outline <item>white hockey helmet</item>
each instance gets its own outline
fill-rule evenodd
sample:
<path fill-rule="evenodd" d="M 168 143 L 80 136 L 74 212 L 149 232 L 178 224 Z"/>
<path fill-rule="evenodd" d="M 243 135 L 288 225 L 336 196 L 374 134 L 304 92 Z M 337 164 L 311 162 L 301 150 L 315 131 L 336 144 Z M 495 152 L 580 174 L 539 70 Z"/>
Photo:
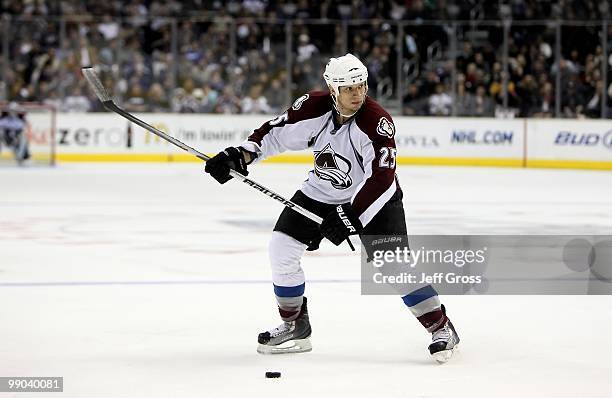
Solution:
<path fill-rule="evenodd" d="M 328 86 L 330 86 L 333 91 L 334 96 L 338 96 L 339 92 L 338 87 L 343 86 L 352 85 L 365 82 L 367 86 L 368 71 L 364 64 L 356 57 L 352 54 L 349 53 L 345 55 L 337 58 L 331 58 L 326 66 L 323 76 Z"/>
<path fill-rule="evenodd" d="M 17 102 L 11 101 L 13 102 L 10 102 L 7 108 L 7 110 L 8 112 L 16 115 L 20 114 L 25 113 L 25 111 Z"/>

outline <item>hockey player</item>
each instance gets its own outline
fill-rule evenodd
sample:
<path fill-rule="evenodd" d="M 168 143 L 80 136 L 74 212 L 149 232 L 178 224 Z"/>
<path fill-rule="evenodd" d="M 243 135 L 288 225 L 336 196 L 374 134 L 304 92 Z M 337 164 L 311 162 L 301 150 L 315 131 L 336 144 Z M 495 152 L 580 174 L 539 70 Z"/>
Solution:
<path fill-rule="evenodd" d="M 221 183 L 228 182 L 230 168 L 247 175 L 247 165 L 287 150 L 300 150 L 311 148 L 314 153 L 314 168 L 291 200 L 323 218 L 321 226 L 287 207 L 283 210 L 274 228 L 269 246 L 274 288 L 282 325 L 258 335 L 258 352 L 267 354 L 311 351 L 311 329 L 305 295 L 305 275 L 299 263 L 305 250 L 316 250 L 324 236 L 337 246 L 351 235 L 380 235 L 406 235 L 406 229 L 401 190 L 395 171 L 396 163 L 395 128 L 391 116 L 377 103 L 367 95 L 367 69 L 352 53 L 336 58 L 330 58 L 323 75 L 330 91 L 313 91 L 298 98 L 287 112 L 265 123 L 237 147 L 228 147 L 206 163 L 205 170 Z M 405 304 L 432 336 L 429 352 L 441 363 L 450 358 L 459 338 L 447 316 L 436 292 L 431 286 L 426 286 L 402 297 Z"/>
<path fill-rule="evenodd" d="M 18 164 L 22 165 L 24 161 L 30 157 L 27 139 L 25 132 L 27 127 L 26 114 L 24 110 L 19 107 L 16 103 L 11 103 L 6 111 L 3 111 L 0 115 L 0 151 L 3 145 L 12 150 L 15 158 Z"/>

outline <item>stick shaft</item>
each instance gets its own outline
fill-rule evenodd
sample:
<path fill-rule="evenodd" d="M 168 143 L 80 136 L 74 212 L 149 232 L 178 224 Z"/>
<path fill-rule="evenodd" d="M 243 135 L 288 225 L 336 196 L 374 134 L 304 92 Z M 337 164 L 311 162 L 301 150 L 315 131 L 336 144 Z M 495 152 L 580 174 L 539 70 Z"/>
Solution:
<path fill-rule="evenodd" d="M 190 146 L 152 126 L 116 105 L 100 81 L 91 67 L 83 68 L 83 73 L 94 91 L 103 104 L 105 108 L 121 116 L 161 138 L 182 149 L 204 161 L 210 160 L 210 157 L 198 151 Z M 230 169 L 230 174 L 244 183 L 272 198 L 317 223 L 321 224 L 322 218 L 260 184 L 248 178 L 232 169 Z"/>

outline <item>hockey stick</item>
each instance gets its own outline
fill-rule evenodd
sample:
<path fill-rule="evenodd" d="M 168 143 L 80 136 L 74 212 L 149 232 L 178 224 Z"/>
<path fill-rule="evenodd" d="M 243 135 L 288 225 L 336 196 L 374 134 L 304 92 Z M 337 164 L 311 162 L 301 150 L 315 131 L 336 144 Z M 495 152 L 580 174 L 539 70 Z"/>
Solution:
<path fill-rule="evenodd" d="M 92 67 L 83 67 L 82 71 L 89 84 L 106 109 L 116 113 L 141 127 L 204 161 L 210 160 L 210 157 L 202 153 L 171 136 L 139 119 L 116 105 L 111 97 L 99 79 Z M 285 206 L 303 215 L 316 223 L 321 224 L 324 219 L 278 194 L 230 168 L 230 176 L 240 180 L 246 184 L 283 204 Z M 348 237 L 347 241 L 353 251 L 356 251 Z"/>

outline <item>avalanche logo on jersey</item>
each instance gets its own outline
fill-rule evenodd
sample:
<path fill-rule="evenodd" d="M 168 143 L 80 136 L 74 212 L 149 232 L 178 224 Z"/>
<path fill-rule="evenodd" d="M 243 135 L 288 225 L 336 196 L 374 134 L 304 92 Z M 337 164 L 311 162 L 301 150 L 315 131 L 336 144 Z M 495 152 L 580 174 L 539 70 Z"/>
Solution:
<path fill-rule="evenodd" d="M 381 117 L 378 124 L 377 129 L 377 133 L 383 136 L 385 136 L 392 139 L 395 133 L 395 128 L 393 124 L 385 117 Z"/>
<path fill-rule="evenodd" d="M 314 151 L 315 155 L 314 163 L 315 167 L 314 172 L 320 179 L 330 181 L 333 187 L 337 189 L 344 189 L 349 188 L 352 184 L 352 180 L 349 174 L 352 167 L 350 161 L 344 157 L 338 154 L 332 149 L 329 143 L 320 151 Z"/>
<path fill-rule="evenodd" d="M 309 98 L 309 94 L 305 94 L 297 99 L 292 106 L 292 109 L 296 111 L 300 109 L 303 103 Z"/>

